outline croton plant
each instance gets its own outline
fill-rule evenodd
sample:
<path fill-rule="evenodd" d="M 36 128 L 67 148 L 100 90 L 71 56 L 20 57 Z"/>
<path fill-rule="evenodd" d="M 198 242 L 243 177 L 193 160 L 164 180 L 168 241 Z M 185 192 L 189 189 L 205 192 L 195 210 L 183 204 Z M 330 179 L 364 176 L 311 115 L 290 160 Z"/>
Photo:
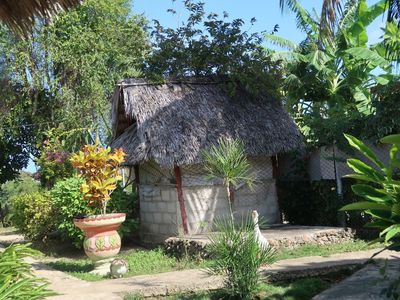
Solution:
<path fill-rule="evenodd" d="M 107 203 L 110 199 L 111 193 L 117 188 L 117 183 L 121 178 L 120 172 L 118 167 L 124 160 L 125 155 L 126 155 L 122 149 L 116 149 L 112 151 L 109 147 L 101 147 L 97 141 L 95 145 L 86 145 L 78 152 L 71 156 L 71 162 L 73 166 L 78 172 L 79 176 L 85 180 L 81 187 L 81 191 L 84 195 L 84 198 L 89 201 L 89 205 L 97 206 L 101 208 L 104 215 L 106 213 Z"/>

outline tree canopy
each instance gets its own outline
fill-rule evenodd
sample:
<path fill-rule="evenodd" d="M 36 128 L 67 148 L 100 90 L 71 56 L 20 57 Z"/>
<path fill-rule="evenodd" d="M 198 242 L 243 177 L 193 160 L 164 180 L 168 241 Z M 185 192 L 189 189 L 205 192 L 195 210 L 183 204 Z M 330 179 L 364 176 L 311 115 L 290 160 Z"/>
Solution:
<path fill-rule="evenodd" d="M 146 22 L 142 16 L 132 14 L 130 0 L 87 0 L 75 9 L 62 13 L 50 20 L 46 18 L 37 18 L 29 39 L 23 39 L 12 32 L 5 26 L 0 26 L 0 90 L 3 95 L 0 120 L 0 145 L 3 149 L 0 168 L 1 172 L 0 177 L 3 181 L 14 177 L 16 171 L 27 164 L 30 153 L 36 155 L 46 137 L 46 133 L 53 128 L 59 128 L 59 132 L 70 131 L 75 134 L 65 146 L 68 150 L 75 150 L 87 141 L 88 134 L 97 131 L 100 135 L 107 136 L 107 130 L 109 114 L 109 99 L 116 81 L 121 78 L 138 76 L 143 59 L 148 50 L 148 39 L 146 31 Z"/>
<path fill-rule="evenodd" d="M 267 89 L 270 93 L 275 93 L 280 76 L 280 72 L 265 54 L 262 47 L 263 37 L 260 33 L 250 33 L 242 28 L 246 23 L 241 19 L 228 20 L 228 13 L 224 12 L 222 17 L 215 13 L 207 13 L 203 2 L 188 0 L 184 0 L 184 6 L 189 14 L 187 20 L 176 28 L 166 28 L 158 20 L 154 21 L 154 27 L 152 33 L 152 51 L 144 67 L 145 76 L 158 80 L 168 77 L 198 76 L 222 75 L 231 77 L 233 82 L 240 81 L 249 91 L 254 92 Z M 176 14 L 174 10 L 170 8 L 169 13 Z M 253 19 L 249 22 L 253 24 L 257 20 Z"/>

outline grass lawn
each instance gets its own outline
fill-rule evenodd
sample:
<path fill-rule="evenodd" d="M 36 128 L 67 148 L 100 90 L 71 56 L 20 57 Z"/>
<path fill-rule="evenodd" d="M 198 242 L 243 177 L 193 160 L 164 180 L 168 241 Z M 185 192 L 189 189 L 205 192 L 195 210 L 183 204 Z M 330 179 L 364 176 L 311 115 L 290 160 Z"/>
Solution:
<path fill-rule="evenodd" d="M 339 282 L 354 273 L 357 269 L 344 269 L 344 270 L 327 274 L 322 276 L 296 280 L 279 282 L 271 284 L 267 283 L 261 284 L 257 293 L 254 298 L 255 299 L 286 300 L 308 300 L 325 290 L 335 283 Z M 197 293 L 172 295 L 164 298 L 170 300 L 186 299 L 197 300 L 208 300 L 227 299 L 223 291 L 214 291 L 212 292 L 201 292 Z M 145 298 L 141 295 L 137 294 L 131 294 L 124 297 L 124 300 L 140 300 Z"/>
<path fill-rule="evenodd" d="M 136 249 L 135 250 L 125 251 L 118 256 L 127 260 L 129 264 L 129 271 L 127 277 L 139 275 L 159 273 L 194 268 L 207 268 L 212 262 L 211 260 L 199 261 L 186 259 L 180 260 L 167 256 L 161 249 L 146 250 Z M 327 256 L 331 254 L 364 250 L 381 247 L 383 246 L 379 244 L 371 245 L 364 241 L 358 240 L 356 241 L 330 245 L 306 245 L 296 248 L 279 250 L 276 254 L 276 260 L 281 260 L 300 257 L 311 256 Z M 67 273 L 78 278 L 89 281 L 95 281 L 105 279 L 105 277 L 100 276 L 89 273 L 93 268 L 92 262 L 88 259 L 66 259 L 66 258 L 51 262 L 46 263 L 53 268 Z"/>
<path fill-rule="evenodd" d="M 371 249 L 383 248 L 385 246 L 380 243 L 369 245 L 369 242 L 361 240 L 354 240 L 356 241 L 345 242 L 336 244 L 324 245 L 309 244 L 301 246 L 296 248 L 290 249 L 282 249 L 277 251 L 276 256 L 276 260 L 281 260 L 301 257 L 314 256 L 328 256 L 333 254 L 340 253 L 360 251 Z"/>
<path fill-rule="evenodd" d="M 128 277 L 139 275 L 159 273 L 194 268 L 203 268 L 208 266 L 212 262 L 208 261 L 198 261 L 186 259 L 180 260 L 170 257 L 164 254 L 162 249 L 159 248 L 151 250 L 136 250 L 126 251 L 118 256 L 125 259 L 129 262 L 129 272 L 125 275 Z M 107 278 L 89 273 L 93 268 L 92 262 L 88 259 L 61 259 L 56 261 L 46 263 L 55 269 L 66 272 L 71 275 L 87 281 L 95 281 Z"/>

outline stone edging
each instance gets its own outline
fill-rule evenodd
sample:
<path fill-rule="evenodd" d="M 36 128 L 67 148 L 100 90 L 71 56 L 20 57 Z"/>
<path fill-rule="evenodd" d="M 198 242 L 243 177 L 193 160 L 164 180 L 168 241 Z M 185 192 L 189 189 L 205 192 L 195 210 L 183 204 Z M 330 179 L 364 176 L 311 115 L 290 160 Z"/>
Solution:
<path fill-rule="evenodd" d="M 292 238 L 268 239 L 270 245 L 276 249 L 283 248 L 293 248 L 307 244 L 326 245 L 339 243 L 340 242 L 353 241 L 355 237 L 355 231 L 348 228 L 339 228 L 341 229 L 330 230 L 326 230 L 312 234 L 294 237 Z M 211 257 L 207 249 L 208 241 L 176 237 L 170 237 L 164 241 L 164 249 L 166 253 L 179 259 L 186 256 L 193 258 L 203 259 Z"/>

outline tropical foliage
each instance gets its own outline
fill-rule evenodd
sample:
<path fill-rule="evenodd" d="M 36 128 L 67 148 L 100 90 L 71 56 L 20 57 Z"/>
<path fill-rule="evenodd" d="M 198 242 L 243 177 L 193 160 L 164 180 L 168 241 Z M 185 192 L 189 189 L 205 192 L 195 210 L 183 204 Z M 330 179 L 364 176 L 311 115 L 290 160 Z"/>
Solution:
<path fill-rule="evenodd" d="M 116 189 L 118 181 L 122 179 L 118 167 L 124 160 L 125 154 L 122 149 L 116 149 L 112 151 L 109 147 L 105 148 L 100 146 L 97 140 L 96 145 L 85 145 L 79 152 L 72 155 L 71 160 L 73 167 L 77 170 L 80 177 L 84 179 L 84 182 L 81 186 L 81 191 L 90 205 L 101 207 L 104 215 L 106 212 L 107 203 L 111 198 L 111 193 Z"/>
<path fill-rule="evenodd" d="M 203 152 L 204 167 L 208 175 L 208 180 L 222 179 L 227 192 L 227 195 L 231 218 L 232 224 L 234 219 L 232 206 L 234 201 L 234 190 L 242 181 L 250 187 L 252 186 L 254 180 L 254 176 L 251 172 L 251 167 L 247 159 L 244 145 L 240 140 L 220 139 L 218 144 L 213 146 L 208 150 Z"/>
<path fill-rule="evenodd" d="M 48 289 L 48 284 L 44 279 L 35 277 L 32 272 L 30 264 L 24 261 L 24 258 L 31 256 L 37 256 L 39 253 L 29 248 L 29 245 L 11 245 L 2 252 L 0 254 L 0 299 L 17 300 L 26 300 L 45 299 L 50 296 L 55 295 L 56 294 Z"/>
<path fill-rule="evenodd" d="M 344 206 L 341 210 L 362 210 L 373 218 L 366 226 L 372 228 L 377 228 L 381 231 L 380 236 L 386 243 L 393 243 L 398 244 L 397 238 L 400 234 L 400 182 L 398 179 L 398 173 L 400 165 L 400 135 L 390 135 L 381 139 L 382 143 L 392 145 L 389 152 L 390 162 L 386 165 L 376 156 L 374 152 L 358 139 L 349 135 L 345 135 L 350 145 L 361 153 L 364 157 L 370 161 L 369 165 L 358 159 L 348 159 L 347 163 L 349 167 L 353 169 L 355 173 L 345 176 L 363 182 L 352 186 L 352 189 L 355 194 L 363 198 L 363 201 Z"/>
<path fill-rule="evenodd" d="M 222 219 L 215 222 L 215 229 L 217 233 L 210 235 L 210 250 L 214 258 L 213 264 L 209 270 L 212 274 L 224 275 L 224 282 L 227 295 L 235 299 L 248 299 L 256 292 L 259 284 L 260 276 L 258 270 L 263 265 L 270 264 L 274 261 L 272 248 L 263 249 L 255 238 L 254 233 L 255 225 L 249 216 L 243 219 L 239 227 L 235 227 L 231 219 Z"/>
<path fill-rule="evenodd" d="M 130 0 L 87 0 L 75 9 L 61 13 L 51 20 L 38 18 L 29 38 L 23 39 L 14 35 L 6 26 L 0 26 L 0 71 L 2 102 L 0 110 L 0 183 L 15 177 L 20 169 L 27 165 L 30 155 L 37 157 L 43 141 L 47 140 L 49 130 L 55 128 L 60 132 L 75 132 L 63 146 L 65 151 L 75 151 L 85 144 L 93 142 L 88 136 L 88 132 L 92 133 L 98 131 L 101 137 L 105 139 L 109 136 L 108 114 L 110 107 L 108 100 L 113 91 L 115 82 L 122 78 L 138 76 L 143 59 L 148 50 L 147 37 L 145 29 L 146 24 L 143 17 L 132 14 Z"/>
<path fill-rule="evenodd" d="M 321 20 L 315 17 L 300 6 L 297 1 L 292 1 L 291 7 L 296 15 L 298 26 L 308 37 L 298 45 L 275 35 L 268 35 L 267 38 L 272 42 L 289 50 L 282 52 L 269 51 L 269 55 L 277 62 L 282 62 L 286 74 L 283 88 L 286 98 L 287 107 L 293 115 L 310 144 L 317 146 L 344 142 L 342 132 L 351 132 L 358 135 L 363 129 L 362 125 L 369 116 L 375 112 L 372 102 L 371 87 L 383 87 L 393 80 L 391 61 L 385 57 L 385 46 L 381 43 L 368 45 L 367 26 L 386 11 L 385 0 L 379 1 L 368 8 L 365 0 L 359 1 L 347 1 L 344 6 L 343 12 L 337 21 L 332 36 L 328 35 L 321 28 Z"/>

